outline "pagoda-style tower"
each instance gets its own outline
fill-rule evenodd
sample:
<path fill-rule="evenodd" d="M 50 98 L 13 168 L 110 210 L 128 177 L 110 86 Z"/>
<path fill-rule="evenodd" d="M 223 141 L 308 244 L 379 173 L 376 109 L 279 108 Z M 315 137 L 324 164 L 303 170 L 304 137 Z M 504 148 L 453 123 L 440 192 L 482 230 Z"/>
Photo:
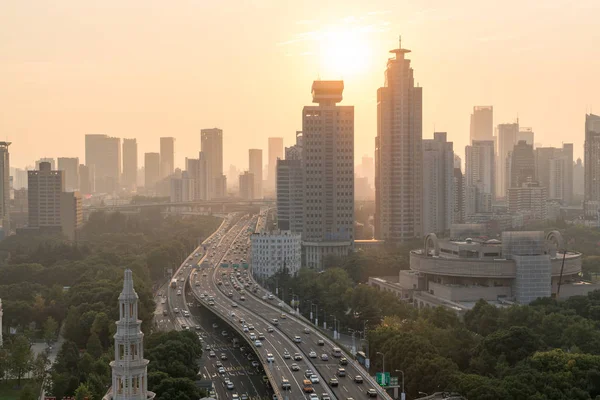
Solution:
<path fill-rule="evenodd" d="M 147 400 L 155 398 L 155 394 L 147 390 L 147 366 L 149 361 L 143 358 L 143 334 L 141 330 L 141 322 L 138 318 L 138 296 L 133 287 L 132 270 L 125 270 L 123 289 L 119 297 L 119 319 L 116 323 L 117 330 L 114 336 L 115 360 L 110 363 L 112 370 L 112 389 L 108 397 L 113 400 Z"/>

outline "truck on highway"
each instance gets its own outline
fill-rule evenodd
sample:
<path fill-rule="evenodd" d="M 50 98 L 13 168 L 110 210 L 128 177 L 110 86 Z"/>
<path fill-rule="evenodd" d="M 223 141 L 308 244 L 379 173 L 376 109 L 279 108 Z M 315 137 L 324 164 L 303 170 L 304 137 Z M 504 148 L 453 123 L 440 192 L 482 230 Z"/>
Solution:
<path fill-rule="evenodd" d="M 177 286 L 177 279 L 172 279 L 170 285 L 171 288 L 176 288 Z"/>

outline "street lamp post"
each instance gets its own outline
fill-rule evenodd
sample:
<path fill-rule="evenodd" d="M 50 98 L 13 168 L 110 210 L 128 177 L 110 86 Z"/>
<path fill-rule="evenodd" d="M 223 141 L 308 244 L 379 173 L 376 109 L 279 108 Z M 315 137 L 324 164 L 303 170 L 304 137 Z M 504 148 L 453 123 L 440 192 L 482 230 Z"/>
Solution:
<path fill-rule="evenodd" d="M 354 356 L 356 353 L 355 336 L 356 331 L 352 329 L 349 329 L 352 335 L 352 355 Z"/>
<path fill-rule="evenodd" d="M 327 318 L 326 318 L 327 316 L 325 308 L 323 308 L 324 317 L 323 320 L 323 329 L 326 330 L 327 328 Z"/>
<path fill-rule="evenodd" d="M 382 357 L 382 370 L 384 371 L 382 371 L 385 376 L 385 354 L 381 352 L 376 352 L 377 355 L 381 355 Z"/>
<path fill-rule="evenodd" d="M 335 316 L 333 314 L 329 316 L 332 316 L 334 318 L 334 322 L 333 335 L 334 340 L 338 339 L 337 334 L 337 320 Z"/>
<path fill-rule="evenodd" d="M 400 372 L 402 375 L 402 387 L 401 400 L 404 400 L 405 396 L 404 383 L 404 372 L 401 370 L 395 370 L 395 372 Z"/>

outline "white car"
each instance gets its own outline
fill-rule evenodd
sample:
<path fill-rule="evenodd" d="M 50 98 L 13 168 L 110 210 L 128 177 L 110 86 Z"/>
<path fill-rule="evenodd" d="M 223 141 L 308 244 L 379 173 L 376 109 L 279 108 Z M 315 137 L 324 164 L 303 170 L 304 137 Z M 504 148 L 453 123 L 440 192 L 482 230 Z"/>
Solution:
<path fill-rule="evenodd" d="M 262 347 L 262 342 L 259 340 L 255 340 L 254 344 L 255 344 L 256 347 Z"/>
<path fill-rule="evenodd" d="M 310 376 L 310 380 L 312 384 L 316 384 L 320 382 L 318 376 L 313 374 L 313 375 Z"/>
<path fill-rule="evenodd" d="M 274 362 L 274 358 L 273 354 L 269 353 L 268 353 L 266 358 L 267 360 L 267 362 L 272 363 Z"/>
<path fill-rule="evenodd" d="M 290 353 L 288 351 L 284 351 L 283 356 L 284 359 L 290 359 L 291 357 Z"/>
<path fill-rule="evenodd" d="M 228 390 L 232 390 L 234 389 L 234 385 L 233 382 L 229 381 L 227 381 L 226 384 L 226 386 Z"/>
<path fill-rule="evenodd" d="M 296 335 L 293 340 L 296 343 L 301 343 L 302 341 L 301 337 L 297 335 Z"/>
<path fill-rule="evenodd" d="M 247 326 L 245 324 L 243 327 L 243 332 L 245 333 L 249 332 L 249 330 Z"/>
<path fill-rule="evenodd" d="M 253 333 L 251 333 L 250 336 L 250 340 L 257 340 L 257 338 L 255 334 Z"/>
<path fill-rule="evenodd" d="M 324 353 L 324 354 L 321 355 L 321 360 L 324 361 L 328 361 L 328 355 Z"/>
<path fill-rule="evenodd" d="M 309 397 L 309 400 L 319 400 L 319 396 L 317 394 L 313 393 L 311 393 Z"/>
<path fill-rule="evenodd" d="M 218 373 L 221 374 L 225 374 L 225 370 L 224 367 L 219 367 L 218 369 Z"/>
<path fill-rule="evenodd" d="M 310 359 L 311 358 L 315 358 L 317 357 L 317 353 L 315 351 L 311 351 L 309 354 Z"/>

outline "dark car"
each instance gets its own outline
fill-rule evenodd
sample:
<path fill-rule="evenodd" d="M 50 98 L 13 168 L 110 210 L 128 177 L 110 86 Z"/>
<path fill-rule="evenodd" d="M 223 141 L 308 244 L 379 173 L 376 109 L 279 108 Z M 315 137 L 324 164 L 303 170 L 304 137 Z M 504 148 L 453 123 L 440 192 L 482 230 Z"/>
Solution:
<path fill-rule="evenodd" d="M 354 377 L 354 382 L 358 384 L 359 384 L 363 383 L 363 379 L 362 376 L 358 375 Z"/>
<path fill-rule="evenodd" d="M 340 365 L 348 365 L 348 362 L 347 358 L 343 357 L 342 357 L 339 362 Z"/>

